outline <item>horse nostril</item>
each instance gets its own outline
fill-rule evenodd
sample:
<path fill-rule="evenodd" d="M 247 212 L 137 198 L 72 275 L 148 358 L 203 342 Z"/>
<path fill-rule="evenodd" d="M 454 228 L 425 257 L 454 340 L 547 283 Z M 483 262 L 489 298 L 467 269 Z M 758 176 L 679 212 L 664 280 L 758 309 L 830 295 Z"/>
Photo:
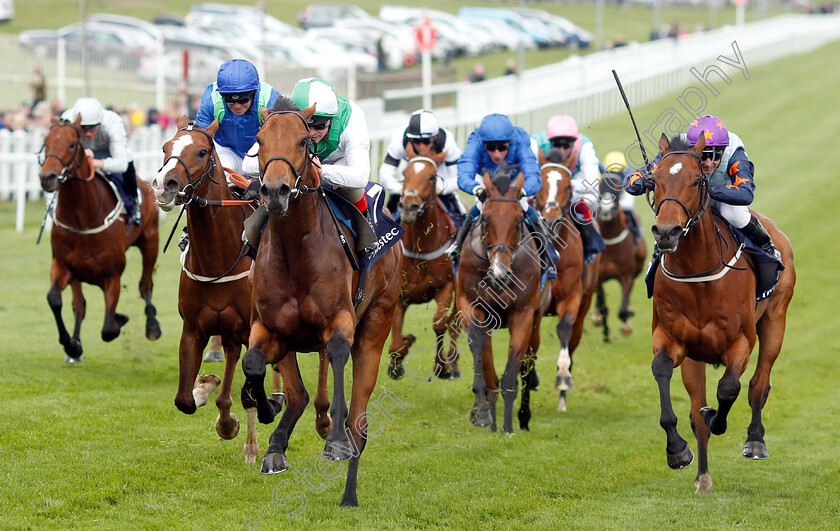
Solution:
<path fill-rule="evenodd" d="M 669 240 L 670 239 L 675 239 L 679 238 L 681 231 L 682 233 L 682 228 L 678 226 L 675 226 L 668 230 L 666 234 Z"/>
<path fill-rule="evenodd" d="M 164 187 L 165 191 L 169 192 L 174 193 L 178 192 L 179 188 L 179 182 L 175 179 L 166 179 Z"/>
<path fill-rule="evenodd" d="M 281 186 L 278 191 L 278 195 L 281 197 L 285 197 L 289 196 L 291 192 L 291 188 L 286 184 L 281 185 Z"/>

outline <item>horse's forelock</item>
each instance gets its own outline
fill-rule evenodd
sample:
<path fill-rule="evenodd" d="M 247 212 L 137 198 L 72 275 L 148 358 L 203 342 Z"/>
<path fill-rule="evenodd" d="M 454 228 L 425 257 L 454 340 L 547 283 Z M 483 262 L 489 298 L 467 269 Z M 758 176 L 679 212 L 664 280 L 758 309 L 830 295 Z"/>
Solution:
<path fill-rule="evenodd" d="M 685 136 L 677 134 L 671 138 L 669 142 L 671 151 L 686 151 L 692 149 L 694 146 L 689 142 Z"/>
<path fill-rule="evenodd" d="M 505 195 L 510 187 L 512 179 L 511 174 L 516 167 L 508 164 L 504 159 L 498 166 L 491 176 L 491 181 L 501 194 Z"/>
<path fill-rule="evenodd" d="M 287 97 L 280 95 L 271 107 L 269 111 L 294 111 L 299 112 L 301 110 L 298 105 L 294 103 L 294 101 Z"/>
<path fill-rule="evenodd" d="M 563 153 L 559 149 L 555 148 L 551 148 L 546 156 L 547 160 L 552 163 L 560 163 L 564 162 Z"/>

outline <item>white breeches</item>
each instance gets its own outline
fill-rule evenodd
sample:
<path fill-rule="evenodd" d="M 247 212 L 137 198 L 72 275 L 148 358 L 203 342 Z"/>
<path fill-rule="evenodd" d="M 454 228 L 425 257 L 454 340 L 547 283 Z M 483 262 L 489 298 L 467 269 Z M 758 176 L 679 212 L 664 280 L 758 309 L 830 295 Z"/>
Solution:
<path fill-rule="evenodd" d="M 635 196 L 625 192 L 620 195 L 619 202 L 619 208 L 624 211 L 634 210 L 635 200 Z"/>
<path fill-rule="evenodd" d="M 241 174 L 242 172 L 242 164 L 243 158 L 238 156 L 231 148 L 221 146 L 216 143 L 215 146 L 222 167 L 229 169 Z M 229 178 L 227 171 L 225 175 Z"/>
<path fill-rule="evenodd" d="M 744 227 L 749 223 L 751 216 L 748 206 L 744 205 L 732 205 L 712 199 L 710 201 L 710 207 L 717 209 L 723 218 L 727 220 L 733 227 L 740 229 Z"/>
<path fill-rule="evenodd" d="M 529 208 L 528 197 L 522 197 L 519 202 L 522 208 L 523 212 L 527 212 L 528 208 Z M 483 213 L 483 204 L 476 196 L 476 205 L 479 211 Z M 456 198 L 457 198 L 457 194 L 453 194 Z"/>

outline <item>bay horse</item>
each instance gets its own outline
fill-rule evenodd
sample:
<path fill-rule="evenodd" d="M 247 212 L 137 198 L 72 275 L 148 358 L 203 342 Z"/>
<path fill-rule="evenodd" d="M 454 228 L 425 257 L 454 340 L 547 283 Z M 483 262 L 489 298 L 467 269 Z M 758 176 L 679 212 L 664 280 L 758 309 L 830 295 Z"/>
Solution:
<path fill-rule="evenodd" d="M 401 252 L 398 246 L 389 248 L 367 272 L 364 296 L 356 308 L 352 300 L 361 275 L 353 270 L 336 231 L 336 223 L 328 209 L 311 149 L 311 141 L 308 123 L 315 110 L 315 105 L 300 111 L 291 100 L 281 97 L 272 111 L 261 109 L 263 124 L 257 136 L 262 184 L 260 193 L 270 215 L 262 236 L 251 276 L 252 313 L 249 346 L 243 359 L 243 371 L 257 402 L 259 421 L 271 423 L 278 412 L 267 399 L 263 387 L 266 364 L 278 364 L 284 380 L 287 406 L 274 433 L 262 462 L 261 473 L 273 474 L 285 471 L 288 467 L 285 453 L 291 433 L 308 400 L 296 360 L 296 352 L 309 352 L 325 349 L 334 377 L 331 425 L 323 453 L 328 460 L 350 460 L 341 506 L 358 506 L 356 489 L 359 459 L 366 443 L 368 418 L 366 407 L 376 382 L 381 354 L 391 326 L 392 315 L 399 299 Z M 348 413 L 344 389 L 344 369 L 351 354 L 353 359 L 352 396 Z M 342 226 L 343 237 L 353 242 L 350 230 Z"/>
<path fill-rule="evenodd" d="M 566 393 L 574 386 L 571 372 L 573 355 L 580 342 L 586 314 L 597 284 L 600 254 L 596 255 L 594 263 L 584 264 L 583 245 L 579 231 L 568 216 L 573 215 L 571 171 L 578 159 L 578 154 L 574 153 L 564 162 L 560 151 L 552 149 L 547 156 L 540 150 L 539 157 L 542 188 L 535 198 L 535 208 L 541 212 L 547 224 L 551 227 L 554 238 L 553 242 L 560 255 L 556 263 L 557 277 L 551 281 L 550 297 L 544 310 L 545 315 L 556 315 L 558 319 L 556 331 L 560 344 L 560 351 L 558 355 L 555 389 L 559 390 L 558 411 L 567 411 Z"/>
<path fill-rule="evenodd" d="M 521 429 L 527 430 L 531 414 L 529 404 L 530 392 L 533 388 L 527 377 L 534 374 L 531 365 L 539 344 L 539 334 L 541 299 L 547 296 L 548 290 L 540 287 L 541 266 L 538 240 L 527 231 L 520 201 L 524 175 L 520 172 L 516 181 L 512 181 L 509 168 L 503 161 L 492 175 L 484 173 L 484 185 L 487 195 L 479 223 L 475 224 L 466 241 L 461 256 L 457 282 L 458 325 L 467 335 L 474 362 L 473 390 L 476 399 L 470 414 L 470 422 L 478 427 L 490 426 L 491 431 L 496 431 L 496 404 L 500 385 L 504 403 L 503 432 L 513 434 L 512 413 L 518 390 L 517 375 L 523 375 L 523 392 L 518 415 Z M 495 329 L 508 328 L 510 337 L 505 367 L 500 383 L 494 365 L 491 337 Z"/>
<path fill-rule="evenodd" d="M 160 338 L 161 330 L 151 298 L 153 284 L 152 277 L 158 253 L 158 212 L 148 183 L 138 179 L 137 186 L 143 200 L 139 204 L 142 214 L 142 224 L 126 226 L 122 198 L 114 183 L 94 171 L 92 163 L 86 156 L 79 118 L 72 122 L 55 119 L 44 140 L 39 175 L 42 189 L 46 192 L 56 192 L 56 204 L 52 212 L 53 228 L 51 232 L 52 262 L 50 272 L 50 287 L 47 298 L 58 328 L 60 344 L 64 347 L 67 362 L 80 361 L 83 352 L 80 336 L 81 324 L 85 316 L 86 302 L 82 292 L 81 282 L 98 286 L 104 291 L 105 315 L 101 336 L 107 343 L 116 339 L 129 317 L 116 312 L 120 291 L 120 279 L 126 264 L 126 251 L 129 246 L 137 246 L 142 256 L 142 271 L 138 289 L 145 302 L 146 328 L 145 335 L 150 341 Z M 69 284 L 72 290 L 75 324 L 72 338 L 68 333 L 62 317 L 62 292 Z"/>
<path fill-rule="evenodd" d="M 431 146 L 422 146 L 430 152 L 418 155 L 410 142 L 406 147 L 409 160 L 404 172 L 404 181 L 402 198 L 399 204 L 400 222 L 405 229 L 402 237 L 403 257 L 401 276 L 400 302 L 396 307 L 393 318 L 388 374 L 395 379 L 401 378 L 405 371 L 403 361 L 416 338 L 413 334 L 403 335 L 404 316 L 409 305 L 426 303 L 434 299 L 437 305 L 433 320 L 433 329 L 436 335 L 434 377 L 447 379 L 460 377 L 460 370 L 457 363 L 457 351 L 452 340 L 446 353 L 447 343 L 444 336 L 454 318 L 454 304 L 455 280 L 451 260 L 443 253 L 451 242 L 456 228 L 438 198 L 436 185 L 437 167 L 446 157 L 446 152 L 435 154 L 431 152 Z"/>
<path fill-rule="evenodd" d="M 759 341 L 758 363 L 749 385 L 749 402 L 752 412 L 742 456 L 751 459 L 768 458 L 761 415 L 770 390 L 769 374 L 781 348 L 786 325 L 786 312 L 793 293 L 795 278 L 792 247 L 789 239 L 766 217 L 754 212 L 770 234 L 781 255 L 785 267 L 772 295 L 756 303 L 756 280 L 751 259 L 745 258 L 723 219 L 709 211 L 709 177 L 701 172 L 701 155 L 706 139 L 702 134 L 694 147 L 677 135 L 670 140 L 663 134 L 660 140 L 661 162 L 652 175 L 654 195 L 651 205 L 656 217 L 652 229 L 658 249 L 663 253 L 655 278 L 653 293 L 652 341 L 653 347 L 652 373 L 658 385 L 661 407 L 660 424 L 666 432 L 667 463 L 673 470 L 689 466 L 694 457 L 688 444 L 676 431 L 677 419 L 671 403 L 669 384 L 674 368 L 681 367 L 683 383 L 691 399 L 691 424 L 697 440 L 698 468 L 695 485 L 698 492 L 710 492 L 712 481 L 708 471 L 707 450 L 710 433 L 720 435 L 726 431 L 728 414 L 740 390 L 739 378 L 746 369 L 757 337 Z M 706 402 L 706 364 L 725 365 L 725 370 L 717 386 L 718 409 L 711 409 Z"/>
<path fill-rule="evenodd" d="M 628 336 L 633 332 L 630 320 L 634 313 L 630 307 L 630 295 L 634 281 L 644 268 L 647 255 L 647 245 L 642 237 L 636 242 L 625 218 L 625 212 L 619 207 L 619 197 L 624 193 L 622 180 L 613 174 L 604 174 L 600 184 L 600 203 L 598 215 L 599 226 L 606 246 L 605 250 L 601 253 L 595 307 L 596 317 L 595 322 L 603 327 L 604 342 L 609 342 L 608 310 L 603 285 L 606 281 L 614 279 L 620 282 L 622 297 L 618 315 L 622 322 L 621 335 Z"/>

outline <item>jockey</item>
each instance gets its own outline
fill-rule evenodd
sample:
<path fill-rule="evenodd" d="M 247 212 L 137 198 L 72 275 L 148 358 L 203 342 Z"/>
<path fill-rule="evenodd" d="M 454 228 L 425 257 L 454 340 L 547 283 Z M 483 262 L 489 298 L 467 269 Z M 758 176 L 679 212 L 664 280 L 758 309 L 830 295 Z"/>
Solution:
<path fill-rule="evenodd" d="M 270 107 L 280 94 L 267 83 L 260 82 L 256 67 L 245 59 L 232 59 L 222 64 L 219 69 L 216 82 L 206 86 L 196 117 L 196 124 L 205 129 L 215 118 L 220 126 L 214 136 L 215 147 L 223 168 L 243 174 L 242 162 L 247 152 L 255 142 L 255 137 L 262 121 L 259 113 L 260 109 Z M 249 188 L 251 195 L 258 195 L 259 181 L 254 181 Z"/>
<path fill-rule="evenodd" d="M 701 158 L 702 173 L 709 176 L 710 193 L 710 206 L 719 212 L 722 217 L 735 228 L 739 229 L 766 253 L 780 260 L 780 255 L 772 242 L 771 238 L 759 220 L 749 212 L 748 206 L 753 202 L 755 185 L 753 179 L 754 165 L 748 158 L 743 141 L 735 133 L 728 131 L 722 120 L 716 116 L 707 115 L 697 118 L 691 123 L 685 136 L 688 142 L 695 145 L 701 133 L 705 136 L 705 146 Z M 630 175 L 625 190 L 634 195 L 642 195 L 645 191 L 644 180 L 640 172 Z M 655 162 L 659 163 L 659 156 Z"/>
<path fill-rule="evenodd" d="M 635 196 L 625 193 L 620 193 L 624 190 L 615 190 L 618 197 L 618 204 L 619 208 L 624 214 L 627 225 L 633 235 L 636 242 L 639 242 L 642 238 L 640 224 L 636 216 L 634 208 Z M 622 184 L 624 182 L 628 173 L 628 169 L 625 156 L 620 152 L 614 151 L 607 154 L 602 162 L 603 166 L 602 173 L 610 173 L 615 175 Z"/>
<path fill-rule="evenodd" d="M 370 215 L 367 210 L 366 189 L 370 173 L 370 138 L 364 113 L 356 103 L 337 95 L 330 83 L 320 78 L 307 78 L 296 82 L 290 99 L 302 110 L 316 104 L 316 109 L 308 124 L 312 144 L 314 163 L 319 169 L 321 179 L 325 186 L 336 192 L 358 208 L 368 221 L 367 227 L 359 227 L 357 251 L 367 253 L 376 250 L 376 236 L 370 224 Z M 247 174 L 259 174 L 258 145 L 254 144 L 243 164 L 243 171 Z"/>
<path fill-rule="evenodd" d="M 594 222 L 600 200 L 600 196 L 598 187 L 600 178 L 599 163 L 593 142 L 580 132 L 575 119 L 568 115 L 554 115 L 548 122 L 546 131 L 536 134 L 533 140 L 546 157 L 552 149 L 558 150 L 565 161 L 577 152 L 579 158 L 571 171 L 572 199 L 571 212 L 575 214 L 570 217 L 581 234 L 586 261 L 590 262 L 596 254 L 601 252 L 606 248 Z"/>
<path fill-rule="evenodd" d="M 458 189 L 457 166 L 461 151 L 451 131 L 439 127 L 437 117 L 430 111 L 421 109 L 412 113 L 407 127 L 398 129 L 393 135 L 388 147 L 386 156 L 379 170 L 380 183 L 390 192 L 388 207 L 391 212 L 395 212 L 403 190 L 403 176 L 396 171 L 401 161 L 407 161 L 406 148 L 409 143 L 413 144 L 414 151 L 418 154 L 429 146 L 434 154 L 446 151 L 447 155 L 443 163 L 437 167 L 437 195 L 458 228 L 463 223 L 466 213 L 463 203 L 455 193 Z"/>
<path fill-rule="evenodd" d="M 483 184 L 483 176 L 485 172 L 493 172 L 503 160 L 509 165 L 516 166 L 524 173 L 525 182 L 521 191 L 522 197 L 521 204 L 528 223 L 546 241 L 550 241 L 551 237 L 538 214 L 528 203 L 527 198 L 539 192 L 541 185 L 538 162 L 531 148 L 529 135 L 523 128 L 514 126 L 507 115 L 495 113 L 484 117 L 478 128 L 469 135 L 466 147 L 458 162 L 458 184 L 461 190 L 477 197 L 477 201 L 470 211 L 464 224 L 458 230 L 455 241 L 446 252 L 453 260 L 459 255 L 461 247 L 475 220 L 479 217 L 486 194 Z M 541 253 L 549 269 L 553 269 L 554 263 L 548 253 L 548 245 L 541 245 Z"/>
<path fill-rule="evenodd" d="M 139 225 L 141 221 L 141 213 L 137 203 L 137 187 L 135 170 L 123 120 L 116 112 L 104 109 L 98 100 L 91 98 L 79 98 L 73 106 L 62 114 L 61 118 L 73 123 L 77 116 L 81 116 L 81 133 L 86 155 L 91 158 L 94 169 L 99 169 L 111 180 L 121 185 L 125 193 L 125 206 L 127 214 L 127 224 L 133 223 Z"/>

